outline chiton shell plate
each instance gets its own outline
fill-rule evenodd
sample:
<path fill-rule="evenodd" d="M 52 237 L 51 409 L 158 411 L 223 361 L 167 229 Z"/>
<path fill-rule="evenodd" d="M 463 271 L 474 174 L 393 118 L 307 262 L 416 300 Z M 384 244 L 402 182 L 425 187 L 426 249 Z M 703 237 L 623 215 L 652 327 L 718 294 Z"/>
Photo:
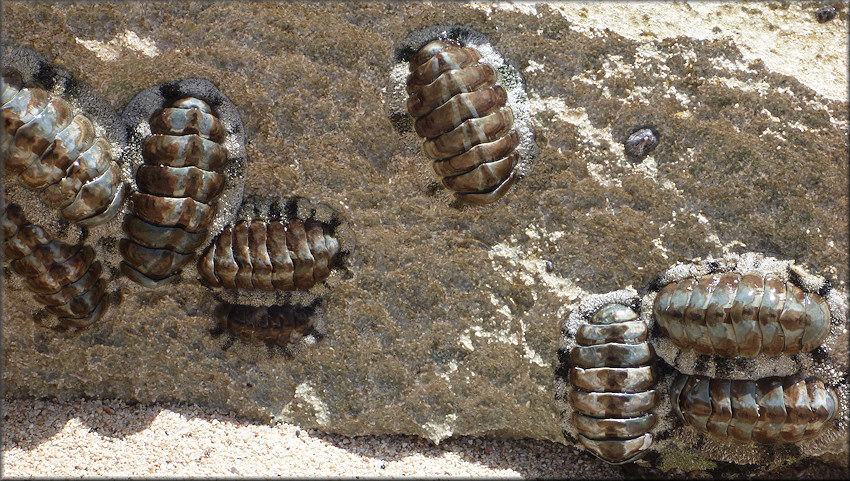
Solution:
<path fill-rule="evenodd" d="M 188 79 L 164 84 L 143 91 L 131 100 L 123 114 L 124 123 L 131 132 L 137 146 L 128 157 L 132 169 L 131 184 L 134 190 L 129 197 L 129 211 L 125 214 L 123 228 L 127 237 L 121 241 L 122 271 L 128 278 L 145 287 L 154 288 L 175 281 L 194 258 L 196 249 L 231 221 L 240 203 L 244 184 L 245 152 L 244 129 L 236 107 L 207 79 Z"/>
<path fill-rule="evenodd" d="M 432 161 L 433 170 L 459 201 L 470 204 L 483 205 L 495 202 L 506 194 L 517 179 L 528 171 L 531 161 L 537 154 L 527 108 L 527 99 L 521 75 L 497 53 L 483 35 L 467 27 L 451 26 L 434 26 L 410 34 L 404 44 L 397 49 L 398 63 L 392 74 L 398 96 L 392 108 L 414 117 L 413 128 L 417 135 L 425 140 L 421 149 Z"/>
<path fill-rule="evenodd" d="M 39 210 L 56 212 L 67 220 L 84 227 L 100 225 L 114 218 L 123 204 L 125 188 L 121 164 L 126 147 L 126 132 L 112 107 L 88 87 L 76 80 L 70 73 L 51 64 L 35 52 L 24 48 L 10 48 L 5 51 L 2 84 L 2 115 L 4 127 L 2 150 L 4 169 L 10 184 L 38 192 L 40 199 L 48 207 Z"/>

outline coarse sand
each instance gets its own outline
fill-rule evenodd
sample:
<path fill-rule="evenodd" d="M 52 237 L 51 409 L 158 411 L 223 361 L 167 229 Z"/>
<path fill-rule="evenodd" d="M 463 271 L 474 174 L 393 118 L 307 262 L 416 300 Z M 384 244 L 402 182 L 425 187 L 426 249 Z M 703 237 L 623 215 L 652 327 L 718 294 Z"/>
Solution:
<path fill-rule="evenodd" d="M 247 477 L 338 478 L 409 477 L 625 479 L 657 477 L 661 472 L 632 465 L 611 466 L 582 451 L 561 444 L 534 440 L 504 440 L 464 437 L 450 438 L 438 445 L 414 436 L 390 435 L 349 437 L 301 429 L 297 426 L 283 423 L 274 426 L 244 420 L 218 410 L 174 404 L 130 405 L 118 400 L 93 400 L 61 401 L 29 399 L 4 400 L 2 407 L 2 478 L 61 477 Z M 805 460 L 768 473 L 744 469 L 734 478 L 767 479 L 847 479 L 847 467 L 814 460 Z M 676 468 L 667 474 L 672 477 L 711 478 L 711 474 L 704 471 L 685 472 Z"/>
<path fill-rule="evenodd" d="M 120 401 L 83 400 L 66 402 L 25 399 L 5 401 L 3 413 L 3 477 L 80 477 L 84 476 L 133 477 L 247 476 L 258 477 L 333 477 L 344 478 L 390 476 L 430 476 L 539 478 L 582 477 L 622 478 L 619 468 L 606 465 L 587 454 L 559 444 L 530 440 L 496 440 L 462 437 L 449 439 L 438 445 L 417 437 L 400 435 L 348 437 L 303 430 L 292 424 L 270 425 L 246 421 L 213 409 L 170 404 L 128 405 Z"/>

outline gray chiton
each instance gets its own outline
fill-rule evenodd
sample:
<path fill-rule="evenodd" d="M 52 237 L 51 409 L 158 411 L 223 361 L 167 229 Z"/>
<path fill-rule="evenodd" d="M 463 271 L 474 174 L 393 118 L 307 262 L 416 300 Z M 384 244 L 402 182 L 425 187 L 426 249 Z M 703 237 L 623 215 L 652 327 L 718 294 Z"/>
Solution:
<path fill-rule="evenodd" d="M 761 353 L 768 356 L 811 351 L 819 346 L 829 332 L 831 319 L 830 311 L 824 299 L 817 294 L 806 292 L 794 285 L 770 274 L 728 272 L 687 279 L 667 285 L 661 289 L 654 302 L 653 313 L 661 331 L 680 349 L 692 349 L 699 354 L 714 354 L 724 357 L 754 357 Z"/>
<path fill-rule="evenodd" d="M 572 421 L 578 432 L 580 442 L 595 455 L 610 463 L 634 462 L 652 446 L 652 435 L 649 431 L 657 424 L 657 417 L 653 411 L 659 403 L 659 393 L 654 389 L 657 376 L 654 365 L 655 355 L 653 348 L 647 341 L 648 329 L 633 310 L 621 304 L 610 304 L 598 310 L 587 324 L 581 326 L 576 333 L 576 346 L 571 349 L 569 379 L 573 388 L 569 394 L 569 401 L 573 407 Z"/>
<path fill-rule="evenodd" d="M 101 278 L 102 268 L 99 261 L 94 260 L 95 252 L 90 246 L 79 244 L 69 244 L 51 239 L 40 226 L 28 222 L 19 206 L 15 204 L 7 204 L 2 219 L 5 257 L 10 261 L 12 270 L 23 277 L 25 286 L 32 292 L 35 300 L 46 307 L 46 311 L 56 316 L 61 324 L 81 329 L 92 325 L 104 316 L 108 307 L 108 298 L 105 294 L 106 281 Z"/>
<path fill-rule="evenodd" d="M 5 174 L 17 174 L 17 179 L 28 188 L 40 192 L 41 199 L 49 206 L 57 209 L 62 217 L 85 227 L 101 224 L 113 218 L 121 208 L 124 196 L 121 167 L 113 160 L 112 145 L 108 139 L 98 134 L 92 119 L 61 97 L 47 90 L 35 80 L 25 82 L 20 71 L 9 67 L 3 70 L 1 100 L 3 125 L 2 155 Z"/>
<path fill-rule="evenodd" d="M 163 85 L 153 94 L 146 92 L 138 96 L 126 110 L 131 124 L 155 106 L 155 110 L 144 125 L 149 126 L 150 132 L 142 136 L 141 164 L 137 167 L 134 178 L 137 190 L 130 194 L 129 210 L 122 225 L 127 237 L 120 241 L 119 246 L 123 259 L 121 269 L 126 276 L 145 287 L 157 287 L 176 279 L 182 268 L 193 259 L 197 248 L 205 241 L 218 212 L 218 199 L 233 181 L 228 177 L 242 177 L 227 171 L 233 167 L 234 159 L 244 148 L 241 123 L 234 108 L 212 83 L 198 79 L 189 79 L 189 87 L 176 83 Z M 220 119 L 219 110 L 228 110 L 228 124 Z"/>
<path fill-rule="evenodd" d="M 512 109 L 506 105 L 508 98 L 505 88 L 498 84 L 497 71 L 492 65 L 480 62 L 481 56 L 477 50 L 463 45 L 456 40 L 441 38 L 427 43 L 410 59 L 406 90 L 409 95 L 407 106 L 408 113 L 415 118 L 414 129 L 419 136 L 424 138 L 423 151 L 433 162 L 433 168 L 444 184 L 461 201 L 473 204 L 488 204 L 496 201 L 506 194 L 516 179 L 516 167 L 520 157 L 516 149 L 521 141 L 515 128 Z"/>
<path fill-rule="evenodd" d="M 317 301 L 307 307 L 288 305 L 261 306 L 237 305 L 224 302 L 219 304 L 214 311 L 214 318 L 219 329 L 241 339 L 251 342 L 263 342 L 267 344 L 284 346 L 296 342 L 313 331 L 314 327 L 313 317 L 318 306 Z"/>
<path fill-rule="evenodd" d="M 835 392 L 818 379 L 798 376 L 764 378 L 757 381 L 716 379 L 704 376 L 679 374 L 671 388 L 671 397 L 676 414 L 686 425 L 721 439 L 764 444 L 793 443 L 817 436 L 835 416 L 838 409 L 838 399 Z"/>

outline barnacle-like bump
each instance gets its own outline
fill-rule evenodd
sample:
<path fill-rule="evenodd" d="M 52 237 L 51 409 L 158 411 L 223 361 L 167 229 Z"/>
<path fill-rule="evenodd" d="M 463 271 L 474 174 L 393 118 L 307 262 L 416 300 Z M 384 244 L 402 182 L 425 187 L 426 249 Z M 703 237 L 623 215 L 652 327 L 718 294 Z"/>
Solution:
<path fill-rule="evenodd" d="M 653 314 L 661 330 L 679 349 L 692 349 L 699 354 L 715 354 L 722 357 L 755 357 L 760 353 L 769 356 L 811 351 L 819 346 L 829 332 L 831 317 L 827 302 L 816 293 L 805 292 L 798 287 L 773 275 L 728 272 L 684 280 L 666 285 L 658 294 L 653 305 Z"/>
<path fill-rule="evenodd" d="M 656 358 L 652 346 L 646 341 L 648 329 L 632 309 L 620 304 L 609 304 L 598 310 L 588 322 L 579 328 L 576 337 L 577 346 L 570 351 L 571 368 L 568 376 L 573 389 L 569 392 L 569 401 L 573 408 L 572 422 L 579 432 L 579 441 L 592 453 L 610 463 L 632 462 L 642 456 L 652 445 L 652 435 L 649 431 L 655 426 L 657 419 L 654 411 L 661 397 L 655 387 L 657 375 L 653 364 Z"/>
<path fill-rule="evenodd" d="M 637 161 L 641 160 L 651 153 L 659 144 L 661 135 L 654 127 L 641 127 L 633 130 L 624 143 L 624 151 L 628 159 Z"/>
<path fill-rule="evenodd" d="M 424 138 L 423 151 L 433 162 L 434 171 L 441 177 L 443 183 L 459 200 L 474 204 L 488 204 L 500 199 L 510 188 L 516 178 L 516 167 L 520 157 L 516 149 L 519 144 L 519 137 L 514 127 L 513 111 L 506 104 L 508 98 L 505 88 L 498 84 L 497 72 L 491 64 L 480 63 L 481 55 L 474 48 L 462 46 L 459 42 L 447 39 L 440 39 L 429 42 L 410 59 L 410 73 L 407 79 L 407 111 L 415 119 L 414 128 L 418 135 Z"/>
<path fill-rule="evenodd" d="M 827 5 L 820 8 L 816 11 L 816 18 L 819 23 L 825 23 L 833 19 L 837 16 L 837 10 L 832 6 Z"/>
<path fill-rule="evenodd" d="M 198 272 L 209 285 L 228 289 L 295 290 L 308 289 L 328 278 L 335 257 L 340 251 L 340 245 L 328 225 L 311 218 L 304 221 L 294 219 L 287 222 L 276 220 L 265 221 L 261 220 L 241 221 L 232 226 L 226 226 L 215 240 L 205 250 L 198 263 Z"/>
<path fill-rule="evenodd" d="M 226 303 L 219 303 L 214 312 L 214 317 L 219 328 L 241 339 L 251 342 L 263 342 L 283 346 L 294 343 L 314 330 L 314 317 L 317 306 L 316 302 L 308 306 L 300 306 L 288 304 L 259 307 Z"/>
<path fill-rule="evenodd" d="M 36 301 L 46 306 L 45 310 L 58 318 L 59 322 L 70 327 L 85 328 L 100 320 L 107 312 L 108 298 L 105 294 L 106 281 L 100 277 L 102 270 L 100 262 L 94 260 L 94 250 L 89 246 L 69 244 L 51 239 L 40 226 L 29 223 L 18 205 L 9 203 L 5 208 L 3 218 L 4 254 L 9 259 L 12 270 L 25 278 L 24 283 L 33 294 Z"/>
<path fill-rule="evenodd" d="M 2 114 L 4 130 L 2 153 L 5 173 L 17 173 L 21 183 L 31 189 L 40 191 L 42 200 L 51 207 L 57 208 L 63 217 L 80 225 L 89 226 L 101 224 L 113 218 L 120 209 L 124 196 L 124 187 L 119 166 L 113 159 L 109 142 L 97 135 L 91 119 L 82 113 L 77 113 L 64 98 L 52 95 L 36 82 L 22 83 L 22 75 L 16 69 L 6 68 L 2 78 Z"/>
<path fill-rule="evenodd" d="M 794 443 L 817 436 L 835 416 L 839 408 L 837 395 L 820 380 L 796 375 L 785 377 L 770 377 L 753 381 L 717 379 L 704 376 L 679 374 L 671 387 L 671 396 L 675 412 L 685 424 L 701 432 L 706 432 L 719 439 L 765 444 Z"/>
<path fill-rule="evenodd" d="M 227 165 L 228 153 L 223 143 L 227 134 L 226 128 L 206 101 L 190 96 L 174 100 L 166 107 L 154 112 L 149 121 L 152 134 L 143 140 L 142 155 L 144 162 L 136 171 L 135 178 L 138 190 L 130 195 L 130 213 L 125 216 L 123 228 L 128 237 L 120 241 L 120 250 L 124 260 L 121 266 L 122 272 L 133 280 L 147 287 L 157 287 L 176 278 L 182 267 L 193 259 L 195 250 L 206 238 L 209 226 L 217 211 L 216 201 L 225 188 L 226 176 L 222 171 Z"/>

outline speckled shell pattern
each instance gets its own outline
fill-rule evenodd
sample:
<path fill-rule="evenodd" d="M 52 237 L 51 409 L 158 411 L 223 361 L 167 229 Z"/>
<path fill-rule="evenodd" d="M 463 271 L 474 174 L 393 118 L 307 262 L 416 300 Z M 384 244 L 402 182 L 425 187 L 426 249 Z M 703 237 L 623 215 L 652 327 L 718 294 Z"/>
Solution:
<path fill-rule="evenodd" d="M 820 345 L 829 332 L 831 317 L 827 302 L 817 294 L 805 292 L 798 287 L 773 275 L 727 272 L 692 278 L 669 284 L 661 289 L 654 302 L 653 314 L 662 333 L 670 338 L 679 349 L 691 349 L 700 354 L 715 354 L 722 357 L 754 357 L 761 353 L 767 356 L 788 355 L 811 351 Z"/>
<path fill-rule="evenodd" d="M 216 212 L 216 200 L 223 190 L 226 178 L 222 172 L 228 160 L 228 152 L 222 144 L 226 133 L 223 125 L 205 101 L 188 96 L 173 102 L 169 107 L 156 111 L 150 121 L 151 135 L 144 140 L 143 153 L 144 162 L 138 169 L 135 175 L 138 191 L 130 194 L 130 212 L 124 217 L 123 228 L 128 237 L 120 241 L 119 247 L 124 260 L 121 265 L 122 273 L 145 287 L 157 287 L 176 278 L 181 268 L 193 259 L 196 250 L 206 239 L 209 225 Z"/>
<path fill-rule="evenodd" d="M 83 114 L 75 114 L 71 105 L 63 99 L 52 95 L 36 82 L 23 83 L 21 73 L 11 68 L 3 71 L 1 96 L 3 127 L 2 153 L 5 173 L 18 174 L 20 181 L 29 188 L 40 192 L 41 199 L 49 206 L 57 209 L 62 217 L 83 227 L 101 224 L 113 218 L 123 206 L 124 190 L 120 167 L 113 159 L 109 142 L 96 134 L 96 130 L 91 120 Z"/>
<path fill-rule="evenodd" d="M 2 219 L 4 246 L 4 254 L 13 271 L 22 276 L 26 287 L 32 292 L 36 301 L 46 306 L 45 310 L 58 317 L 59 322 L 67 326 L 81 329 L 90 326 L 103 318 L 108 308 L 108 298 L 105 294 L 107 282 L 101 278 L 102 268 L 99 261 L 94 260 L 95 252 L 91 247 L 80 244 L 73 245 L 51 239 L 40 226 L 28 223 L 19 205 L 10 204 L 5 207 Z"/>
<path fill-rule="evenodd" d="M 679 417 L 686 425 L 721 439 L 765 444 L 794 443 L 817 436 L 835 416 L 838 409 L 838 399 L 835 392 L 818 379 L 805 379 L 800 376 L 770 377 L 755 381 L 715 379 L 702 376 L 680 374 L 673 383 L 671 393 L 674 409 Z"/>
<path fill-rule="evenodd" d="M 515 181 L 519 153 L 515 150 L 519 143 L 519 136 L 513 128 L 514 121 L 512 109 L 506 106 L 507 96 L 505 88 L 497 84 L 497 72 L 493 66 L 480 62 L 481 56 L 475 49 L 463 46 L 453 40 L 439 39 L 426 44 L 410 59 L 410 73 L 407 79 L 407 112 L 415 119 L 414 127 L 417 134 L 424 138 L 423 151 L 433 162 L 434 171 L 440 176 L 444 185 L 453 192 L 456 198 L 469 204 L 490 204 L 505 195 Z"/>
<path fill-rule="evenodd" d="M 264 307 L 219 303 L 214 312 L 214 317 L 219 328 L 231 334 L 236 337 L 249 342 L 261 342 L 283 346 L 294 343 L 312 331 L 314 326 L 312 320 L 313 309 L 296 307 L 289 305 L 279 305 Z"/>
<path fill-rule="evenodd" d="M 333 237 L 328 226 L 312 218 L 304 221 L 292 220 L 285 224 L 282 220 L 265 221 L 255 220 L 239 222 L 232 226 L 228 225 L 203 253 L 198 263 L 198 272 L 209 285 L 229 289 L 257 289 L 267 291 L 280 290 L 287 291 L 308 289 L 328 278 L 331 266 L 340 249 L 337 239 Z"/>
<path fill-rule="evenodd" d="M 580 442 L 591 452 L 605 461 L 617 464 L 636 460 L 652 446 L 652 434 L 648 432 L 658 423 L 654 411 L 659 402 L 659 394 L 655 387 L 657 376 L 654 362 L 656 357 L 652 346 L 647 342 L 648 329 L 633 310 L 621 304 L 608 304 L 595 313 L 589 324 L 581 325 L 576 336 L 577 346 L 570 351 L 571 368 L 568 377 L 573 388 L 569 394 L 569 401 L 574 409 L 572 420 L 579 433 Z"/>

